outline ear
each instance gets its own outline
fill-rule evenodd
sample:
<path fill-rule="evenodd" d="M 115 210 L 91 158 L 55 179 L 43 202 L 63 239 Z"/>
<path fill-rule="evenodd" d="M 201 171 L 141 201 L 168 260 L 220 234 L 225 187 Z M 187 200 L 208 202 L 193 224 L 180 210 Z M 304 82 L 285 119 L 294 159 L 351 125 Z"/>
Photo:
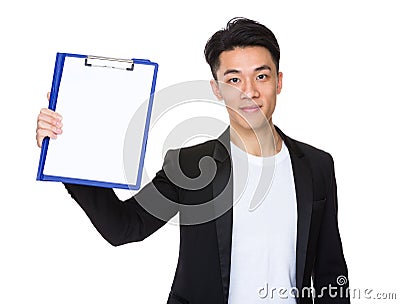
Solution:
<path fill-rule="evenodd" d="M 221 101 L 223 98 L 221 93 L 220 90 L 218 83 L 215 79 L 211 79 L 210 82 L 210 84 L 214 94 L 217 98 L 217 99 Z"/>
<path fill-rule="evenodd" d="M 281 72 L 278 73 L 277 84 L 277 94 L 280 94 L 282 89 L 282 83 L 283 73 Z"/>

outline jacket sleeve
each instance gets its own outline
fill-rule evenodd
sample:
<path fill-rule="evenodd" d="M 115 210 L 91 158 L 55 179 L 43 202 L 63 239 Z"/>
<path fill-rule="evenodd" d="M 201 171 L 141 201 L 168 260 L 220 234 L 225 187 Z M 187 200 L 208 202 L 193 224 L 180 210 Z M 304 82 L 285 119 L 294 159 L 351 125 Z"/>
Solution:
<path fill-rule="evenodd" d="M 64 184 L 71 197 L 78 203 L 85 212 L 95 227 L 103 237 L 112 245 L 116 246 L 131 242 L 141 241 L 153 233 L 161 227 L 171 218 L 177 213 L 178 192 L 177 188 L 167 177 L 164 171 L 164 167 L 168 164 L 170 150 L 165 157 L 163 168 L 156 175 L 153 180 L 143 187 L 137 194 L 125 201 L 120 201 L 112 189 L 90 186 L 71 184 Z"/>
<path fill-rule="evenodd" d="M 337 216 L 338 212 L 337 187 L 335 176 L 333 159 L 330 156 L 331 168 L 331 179 L 328 187 L 326 204 L 323 215 L 319 236 L 316 258 L 314 266 L 313 279 L 315 290 L 315 304 L 347 304 L 351 302 L 347 291 L 349 287 L 348 276 L 348 271 L 343 252 L 341 240 L 339 232 Z"/>

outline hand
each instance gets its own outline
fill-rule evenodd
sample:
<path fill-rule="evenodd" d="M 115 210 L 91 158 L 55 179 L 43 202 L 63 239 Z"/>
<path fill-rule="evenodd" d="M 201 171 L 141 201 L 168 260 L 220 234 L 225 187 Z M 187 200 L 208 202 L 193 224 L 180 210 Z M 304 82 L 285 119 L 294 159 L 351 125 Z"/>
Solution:
<path fill-rule="evenodd" d="M 59 114 L 51 110 L 46 108 L 42 108 L 37 118 L 37 122 L 36 137 L 38 147 L 42 147 L 43 138 L 48 137 L 55 139 L 62 133 L 62 116 Z M 50 93 L 48 93 L 47 96 L 48 100 L 50 97 Z"/>

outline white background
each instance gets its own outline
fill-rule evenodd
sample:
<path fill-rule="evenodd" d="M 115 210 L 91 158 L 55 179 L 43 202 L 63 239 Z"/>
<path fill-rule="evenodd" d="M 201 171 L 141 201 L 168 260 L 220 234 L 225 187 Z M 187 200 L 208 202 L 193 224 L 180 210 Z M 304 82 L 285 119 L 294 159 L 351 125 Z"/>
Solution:
<path fill-rule="evenodd" d="M 56 51 L 128 58 L 132 57 L 152 59 L 160 64 L 157 90 L 182 81 L 210 78 L 209 69 L 203 57 L 203 48 L 206 40 L 232 17 L 243 16 L 260 21 L 273 30 L 281 46 L 281 69 L 284 74 L 284 87 L 279 99 L 274 121 L 287 135 L 330 152 L 335 160 L 339 202 L 339 222 L 352 288 L 372 288 L 377 291 L 400 293 L 398 284 L 400 250 L 397 245 L 400 228 L 399 213 L 398 174 L 400 170 L 398 130 L 399 75 L 400 71 L 398 33 L 400 26 L 396 1 L 242 1 L 203 1 L 199 2 L 155 1 L 4 1 L 0 6 L 1 51 L 0 62 L 1 197 L 0 206 L 0 303 L 165 303 L 173 279 L 178 253 L 179 231 L 176 226 L 168 225 L 141 243 L 134 243 L 115 248 L 102 239 L 78 205 L 70 198 L 61 184 L 35 181 L 39 152 L 35 140 L 36 118 L 40 108 L 47 106 L 46 92 L 50 90 Z M 89 124 L 81 135 L 89 137 L 95 132 Z M 364 298 L 353 303 L 367 303 Z M 395 303 L 382 300 L 375 303 Z M 129 193 L 118 193 L 127 197 Z"/>

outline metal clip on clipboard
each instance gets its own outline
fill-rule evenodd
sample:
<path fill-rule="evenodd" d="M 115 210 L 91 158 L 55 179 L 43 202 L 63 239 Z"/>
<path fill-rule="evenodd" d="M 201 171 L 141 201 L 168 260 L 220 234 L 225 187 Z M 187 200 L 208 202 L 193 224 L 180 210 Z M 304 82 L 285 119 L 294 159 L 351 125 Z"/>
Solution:
<path fill-rule="evenodd" d="M 104 67 L 120 69 L 124 70 L 133 71 L 134 65 L 134 64 L 133 60 L 126 59 L 122 59 L 106 57 L 92 56 L 88 56 L 85 60 L 85 66 L 94 67 Z"/>

